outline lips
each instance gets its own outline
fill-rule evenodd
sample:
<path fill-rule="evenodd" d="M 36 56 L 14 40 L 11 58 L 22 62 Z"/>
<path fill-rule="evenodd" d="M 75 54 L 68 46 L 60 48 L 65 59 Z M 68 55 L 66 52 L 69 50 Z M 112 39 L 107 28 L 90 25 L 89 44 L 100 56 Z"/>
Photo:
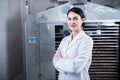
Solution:
<path fill-rule="evenodd" d="M 76 26 L 74 25 L 70 25 L 70 27 L 74 28 Z"/>

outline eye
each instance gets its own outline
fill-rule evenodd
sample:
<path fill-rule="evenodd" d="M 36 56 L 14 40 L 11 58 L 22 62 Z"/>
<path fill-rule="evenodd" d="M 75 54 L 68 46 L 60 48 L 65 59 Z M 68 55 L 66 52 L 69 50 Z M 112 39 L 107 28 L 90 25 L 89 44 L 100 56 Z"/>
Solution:
<path fill-rule="evenodd" d="M 78 20 L 78 18 L 76 17 L 74 17 L 73 20 Z"/>
<path fill-rule="evenodd" d="M 68 18 L 68 20 L 71 20 L 71 18 Z"/>

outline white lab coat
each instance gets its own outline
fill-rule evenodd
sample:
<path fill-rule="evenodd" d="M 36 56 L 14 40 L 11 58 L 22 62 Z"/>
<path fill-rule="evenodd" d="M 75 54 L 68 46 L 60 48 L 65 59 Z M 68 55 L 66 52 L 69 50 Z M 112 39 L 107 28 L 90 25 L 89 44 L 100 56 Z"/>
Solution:
<path fill-rule="evenodd" d="M 86 34 L 82 29 L 79 34 L 77 34 L 75 38 L 71 41 L 71 35 L 68 36 L 63 38 L 58 48 L 59 50 L 60 48 L 61 53 L 63 58 L 61 58 L 57 61 L 54 57 L 53 59 L 53 63 L 55 67 L 59 72 L 59 77 L 58 75 L 59 80 L 90 80 L 89 74 L 88 70 L 90 66 L 92 58 L 92 53 L 93 43 L 93 39 Z"/>

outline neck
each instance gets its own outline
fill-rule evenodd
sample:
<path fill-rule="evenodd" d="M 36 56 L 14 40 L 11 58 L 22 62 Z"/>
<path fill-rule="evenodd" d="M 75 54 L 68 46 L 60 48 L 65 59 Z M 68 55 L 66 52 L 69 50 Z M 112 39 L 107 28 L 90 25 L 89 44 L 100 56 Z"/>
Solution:
<path fill-rule="evenodd" d="M 79 30 L 77 31 L 72 31 L 72 39 L 72 41 L 74 37 L 75 39 L 75 36 L 81 31 Z"/>

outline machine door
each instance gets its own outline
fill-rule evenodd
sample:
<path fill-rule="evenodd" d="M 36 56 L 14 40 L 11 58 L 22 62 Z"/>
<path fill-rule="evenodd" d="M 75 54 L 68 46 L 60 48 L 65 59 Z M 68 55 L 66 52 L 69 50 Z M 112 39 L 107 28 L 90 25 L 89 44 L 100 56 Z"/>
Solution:
<path fill-rule="evenodd" d="M 55 52 L 55 36 L 54 27 L 50 26 L 50 24 L 44 23 L 40 23 L 36 22 L 36 18 L 37 17 L 29 15 L 31 16 L 28 16 L 26 23 L 25 30 L 25 60 L 26 64 L 25 62 L 26 72 L 26 80 L 55 80 L 55 69 L 52 62 L 53 56 Z"/>
<path fill-rule="evenodd" d="M 87 24 L 89 25 L 84 26 L 84 30 L 87 34 L 93 38 L 94 42 L 93 53 L 92 60 L 92 64 L 89 70 L 90 74 L 91 80 L 118 80 L 118 64 L 119 58 L 118 60 L 119 52 L 119 25 L 115 24 L 117 25 L 105 25 L 93 23 L 93 25 L 91 24 Z"/>
<path fill-rule="evenodd" d="M 40 44 L 39 42 L 40 46 L 40 49 L 39 47 L 40 51 L 40 74 L 41 72 L 40 80 L 55 80 L 55 69 L 52 62 L 55 51 L 55 33 L 54 26 L 51 25 L 53 24 L 43 23 L 39 23 L 39 36 Z"/>
<path fill-rule="evenodd" d="M 25 70 L 26 74 L 26 80 L 40 80 L 40 55 L 39 44 L 38 29 L 38 25 L 35 20 L 36 18 L 33 14 L 33 16 L 28 15 L 30 16 L 27 17 L 26 24 L 24 32 L 25 30 L 25 56 L 24 54 L 25 62 L 25 66 L 26 72 Z"/>

